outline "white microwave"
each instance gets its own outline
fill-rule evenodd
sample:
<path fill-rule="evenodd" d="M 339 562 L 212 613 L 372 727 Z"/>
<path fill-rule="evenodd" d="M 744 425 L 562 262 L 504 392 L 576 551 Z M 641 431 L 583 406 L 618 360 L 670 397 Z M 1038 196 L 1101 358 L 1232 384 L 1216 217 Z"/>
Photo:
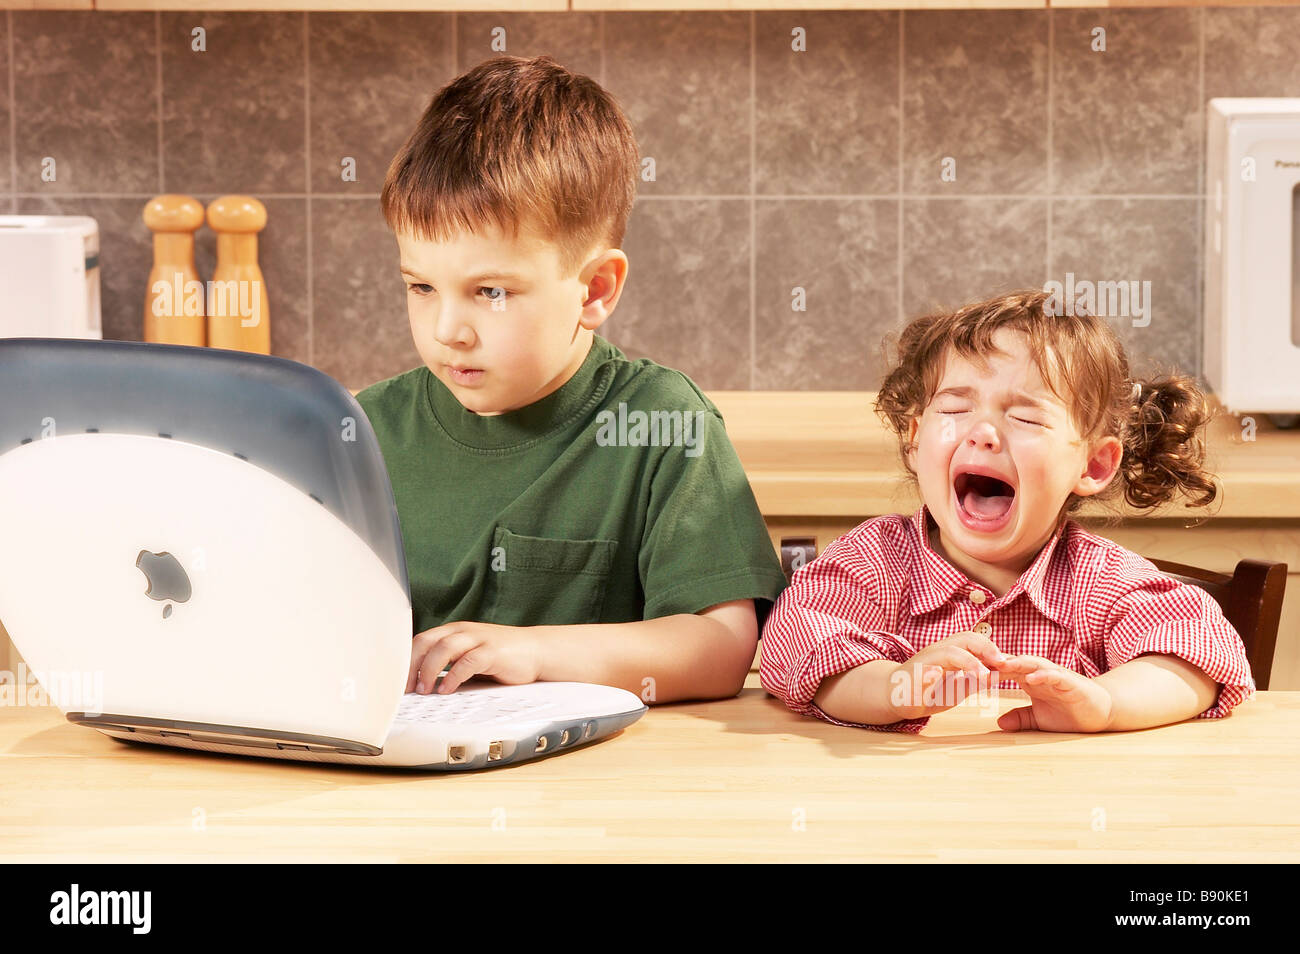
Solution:
<path fill-rule="evenodd" d="M 1223 405 L 1233 413 L 1267 413 L 1280 428 L 1300 425 L 1300 169 L 1300 98 L 1215 98 L 1208 102 L 1203 339 L 1205 377 Z"/>
<path fill-rule="evenodd" d="M 95 219 L 87 216 L 0 215 L 0 337 L 102 338 L 98 226 Z"/>

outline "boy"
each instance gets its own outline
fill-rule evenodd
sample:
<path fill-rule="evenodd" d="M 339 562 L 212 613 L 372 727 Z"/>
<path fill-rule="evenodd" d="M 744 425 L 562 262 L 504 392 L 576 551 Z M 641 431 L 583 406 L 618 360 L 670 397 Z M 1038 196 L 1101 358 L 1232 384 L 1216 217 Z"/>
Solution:
<path fill-rule="evenodd" d="M 397 235 L 412 332 L 423 366 L 371 386 L 358 395 L 385 455 L 404 537 L 416 630 L 407 691 L 423 692 L 450 692 L 475 675 L 507 683 L 566 680 L 625 687 L 649 703 L 736 695 L 753 660 L 759 626 L 785 582 L 753 495 L 714 405 L 685 376 L 644 359 L 633 362 L 595 333 L 613 311 L 627 277 L 628 261 L 620 246 L 633 202 L 639 157 L 630 125 L 614 100 L 591 79 L 570 73 L 545 56 L 529 60 L 504 55 L 484 62 L 439 91 L 390 167 L 380 200 L 386 221 Z"/>

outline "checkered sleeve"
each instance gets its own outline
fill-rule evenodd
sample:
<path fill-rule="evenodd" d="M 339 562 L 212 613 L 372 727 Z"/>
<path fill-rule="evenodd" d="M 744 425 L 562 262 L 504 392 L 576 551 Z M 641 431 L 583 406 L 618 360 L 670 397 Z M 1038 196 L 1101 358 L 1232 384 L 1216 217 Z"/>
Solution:
<path fill-rule="evenodd" d="M 1218 603 L 1202 588 L 1169 578 L 1140 556 L 1125 550 L 1118 550 L 1111 556 L 1105 577 L 1112 582 L 1114 600 L 1105 616 L 1105 646 L 1107 669 L 1112 669 L 1146 653 L 1174 655 L 1201 669 L 1220 686 L 1216 703 L 1196 718 L 1220 718 L 1253 695 L 1255 688 L 1242 638 L 1225 617 Z"/>
<path fill-rule="evenodd" d="M 903 662 L 914 653 L 898 636 L 891 634 L 890 615 L 878 581 L 884 559 L 869 522 L 835 541 L 819 557 L 797 570 L 773 609 L 763 629 L 759 673 L 762 687 L 796 712 L 839 725 L 877 729 L 917 732 L 927 723 L 928 717 L 879 725 L 843 721 L 830 716 L 812 701 L 823 679 L 877 659 Z"/>

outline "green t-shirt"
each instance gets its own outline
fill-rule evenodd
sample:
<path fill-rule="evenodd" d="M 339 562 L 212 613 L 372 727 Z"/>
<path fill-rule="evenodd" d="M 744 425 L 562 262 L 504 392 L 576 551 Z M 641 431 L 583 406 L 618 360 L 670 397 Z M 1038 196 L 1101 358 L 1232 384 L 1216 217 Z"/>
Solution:
<path fill-rule="evenodd" d="M 746 477 L 716 407 L 685 375 L 643 359 L 634 361 L 597 335 L 581 368 L 560 389 L 529 406 L 500 415 L 482 417 L 464 408 L 424 365 L 371 386 L 356 396 L 376 432 L 393 488 L 404 542 L 416 633 L 450 621 L 473 620 L 511 625 L 616 623 L 694 612 L 731 600 L 754 598 L 760 626 L 786 582 Z"/>

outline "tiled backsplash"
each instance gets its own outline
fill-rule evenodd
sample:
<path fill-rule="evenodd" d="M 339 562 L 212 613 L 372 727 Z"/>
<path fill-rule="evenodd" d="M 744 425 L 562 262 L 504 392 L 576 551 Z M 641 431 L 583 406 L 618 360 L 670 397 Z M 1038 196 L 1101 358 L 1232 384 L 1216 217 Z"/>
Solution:
<path fill-rule="evenodd" d="M 603 333 L 627 352 L 683 369 L 706 389 L 873 389 L 879 384 L 879 338 L 922 310 L 1051 280 L 1150 281 L 1150 324 L 1115 319 L 1139 371 L 1147 358 L 1199 373 L 1204 102 L 1214 96 L 1300 96 L 1300 7 L 1101 10 L 426 14 L 6 12 L 0 18 L 0 210 L 95 216 L 101 228 L 105 337 L 138 340 L 152 250 L 140 210 L 157 193 L 256 194 L 269 210 L 260 259 L 269 290 L 274 353 L 315 365 L 355 389 L 419 364 L 408 330 L 395 242 L 379 215 L 378 193 L 389 161 L 439 86 L 491 55 L 494 32 L 516 56 L 545 53 L 601 82 L 625 106 L 645 156 L 655 156 L 656 182 L 642 182 L 624 247 L 630 259 L 629 284 Z M 199 277 L 212 277 L 215 237 L 207 227 L 198 232 Z M 42 158 L 56 159 L 57 181 L 41 181 Z M 344 156 L 356 159 L 356 182 L 341 177 Z M 206 51 L 191 50 L 196 27 L 205 28 Z"/>

